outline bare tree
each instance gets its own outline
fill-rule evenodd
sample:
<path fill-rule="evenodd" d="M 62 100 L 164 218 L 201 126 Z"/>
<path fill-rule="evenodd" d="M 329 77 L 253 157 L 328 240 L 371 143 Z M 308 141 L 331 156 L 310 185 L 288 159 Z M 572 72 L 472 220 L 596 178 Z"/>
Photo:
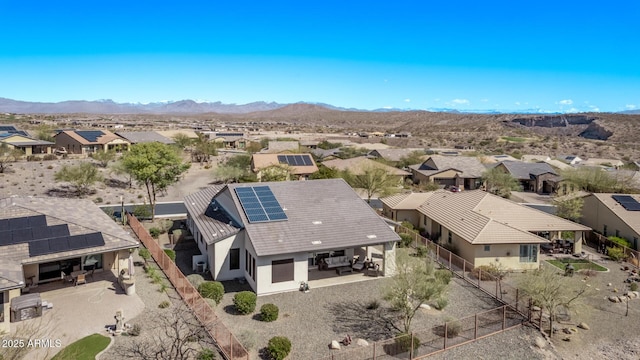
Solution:
<path fill-rule="evenodd" d="M 53 335 L 57 334 L 55 322 L 53 322 L 51 316 L 43 316 L 27 320 L 14 324 L 16 330 L 10 334 L 0 333 L 0 340 L 12 341 L 12 346 L 0 346 L 0 359 L 5 360 L 34 359 L 49 359 L 52 355 L 51 353 L 54 347 L 61 344 L 52 343 L 50 347 L 36 347 L 30 346 L 29 342 L 38 339 L 50 339 L 55 342 L 58 339 Z M 4 341 L 2 345 L 8 345 Z"/>

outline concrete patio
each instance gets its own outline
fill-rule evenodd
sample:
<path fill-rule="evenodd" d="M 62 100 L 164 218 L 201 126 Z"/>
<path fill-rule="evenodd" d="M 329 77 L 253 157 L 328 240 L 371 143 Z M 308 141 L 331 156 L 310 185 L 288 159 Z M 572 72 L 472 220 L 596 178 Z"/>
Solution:
<path fill-rule="evenodd" d="M 126 322 L 141 313 L 145 306 L 141 299 L 136 295 L 127 296 L 117 283 L 117 277 L 110 271 L 104 271 L 87 278 L 87 284 L 75 286 L 71 283 L 65 283 L 58 281 L 39 286 L 31 291 L 31 293 L 40 293 L 42 301 L 46 301 L 53 304 L 53 308 L 43 311 L 43 317 L 12 323 L 12 334 L 20 333 L 28 329 L 33 333 L 33 329 L 39 329 L 35 334 L 53 341 L 61 340 L 61 348 L 50 348 L 46 347 L 35 349 L 28 354 L 26 358 L 35 359 L 49 358 L 63 348 L 79 339 L 91 334 L 96 333 L 107 335 L 106 326 L 115 324 L 114 316 L 117 310 L 123 310 Z"/>

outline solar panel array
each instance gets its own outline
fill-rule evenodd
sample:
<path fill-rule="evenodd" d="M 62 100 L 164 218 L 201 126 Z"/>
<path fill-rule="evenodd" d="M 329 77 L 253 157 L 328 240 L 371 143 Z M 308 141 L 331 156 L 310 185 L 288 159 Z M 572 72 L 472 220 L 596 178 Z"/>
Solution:
<path fill-rule="evenodd" d="M 29 255 L 30 257 L 55 253 L 82 249 L 100 246 L 104 246 L 105 242 L 101 233 L 92 233 L 88 234 L 65 236 L 53 238 L 34 241 L 29 242 Z"/>
<path fill-rule="evenodd" d="M 306 154 L 304 155 L 278 155 L 278 161 L 282 164 L 286 164 L 290 166 L 309 166 L 314 165 L 310 155 Z"/>
<path fill-rule="evenodd" d="M 98 232 L 94 233 L 78 235 L 70 235 L 69 228 L 67 224 L 54 225 L 48 226 L 45 215 L 39 215 L 25 217 L 5 219 L 0 219 L 0 246 L 4 246 L 24 243 L 28 243 L 30 256 L 35 256 L 99 246 L 104 246 L 105 243 L 102 234 Z"/>
<path fill-rule="evenodd" d="M 101 131 L 88 130 L 85 130 L 81 131 L 76 131 L 76 135 L 77 134 L 89 142 L 97 142 L 97 139 L 105 134 Z"/>
<path fill-rule="evenodd" d="M 281 206 L 268 186 L 255 186 L 251 187 L 239 187 L 234 189 L 249 223 L 269 222 L 287 220 L 288 218 Z"/>
<path fill-rule="evenodd" d="M 626 210 L 631 211 L 640 211 L 640 204 L 636 199 L 631 196 L 627 195 L 612 195 L 612 198 L 625 208 Z"/>
<path fill-rule="evenodd" d="M 221 133 L 216 133 L 216 136 L 223 137 L 240 137 L 244 136 L 244 133 L 225 132 L 224 132 L 219 132 Z"/>

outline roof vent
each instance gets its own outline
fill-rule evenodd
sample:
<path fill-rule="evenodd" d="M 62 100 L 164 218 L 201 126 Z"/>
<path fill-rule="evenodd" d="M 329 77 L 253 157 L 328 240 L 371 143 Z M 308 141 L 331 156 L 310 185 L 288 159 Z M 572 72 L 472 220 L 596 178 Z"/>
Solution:
<path fill-rule="evenodd" d="M 322 221 L 312 221 L 312 224 L 317 225 L 323 224 L 322 223 Z"/>
<path fill-rule="evenodd" d="M 369 239 L 374 239 L 378 237 L 374 234 L 370 234 L 372 235 L 367 235 L 368 240 Z"/>
<path fill-rule="evenodd" d="M 319 240 L 315 240 L 310 243 L 313 245 L 320 245 L 322 242 Z"/>

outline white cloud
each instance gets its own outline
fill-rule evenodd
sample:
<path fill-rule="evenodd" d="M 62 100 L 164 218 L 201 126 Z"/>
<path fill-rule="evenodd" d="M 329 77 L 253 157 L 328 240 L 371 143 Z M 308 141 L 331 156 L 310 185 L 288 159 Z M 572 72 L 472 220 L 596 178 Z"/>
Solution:
<path fill-rule="evenodd" d="M 485 98 L 480 100 L 482 102 L 487 102 L 490 100 Z"/>
<path fill-rule="evenodd" d="M 407 103 L 411 102 L 411 99 L 407 98 L 408 99 L 404 99 L 404 102 L 408 102 Z"/>
<path fill-rule="evenodd" d="M 636 107 L 636 105 L 632 104 L 629 104 L 625 105 L 626 109 L 631 110 L 635 109 Z"/>
<path fill-rule="evenodd" d="M 465 99 L 455 99 L 451 100 L 451 103 L 459 105 L 468 105 L 470 103 L 469 100 Z"/>
<path fill-rule="evenodd" d="M 515 106 L 516 105 L 518 106 L 522 104 L 519 102 L 515 102 Z"/>
<path fill-rule="evenodd" d="M 558 102 L 561 105 L 572 105 L 573 103 L 574 102 L 570 99 L 564 99 L 566 100 L 562 100 Z"/>
<path fill-rule="evenodd" d="M 438 102 L 442 100 L 439 98 L 434 99 L 435 102 Z"/>
<path fill-rule="evenodd" d="M 573 107 L 565 111 L 568 113 L 576 113 L 580 111 L 577 108 Z"/>
<path fill-rule="evenodd" d="M 383 109 L 392 109 L 392 106 L 384 106 Z"/>

